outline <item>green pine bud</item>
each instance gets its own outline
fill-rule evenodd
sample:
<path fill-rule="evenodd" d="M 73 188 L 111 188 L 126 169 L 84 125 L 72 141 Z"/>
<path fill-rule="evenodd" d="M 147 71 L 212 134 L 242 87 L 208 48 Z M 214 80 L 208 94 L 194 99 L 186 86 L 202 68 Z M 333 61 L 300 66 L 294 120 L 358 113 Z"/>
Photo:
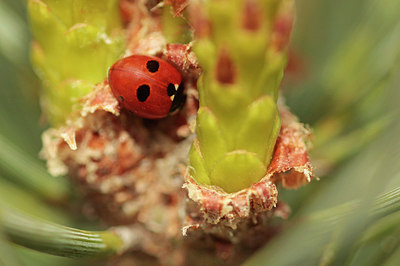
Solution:
<path fill-rule="evenodd" d="M 118 8 L 118 0 L 108 1 L 104 0 L 98 1 L 89 0 L 73 1 L 30 0 L 28 4 L 30 23 L 34 39 L 31 56 L 34 68 L 43 83 L 43 107 L 50 121 L 54 124 L 62 123 L 70 113 L 77 108 L 78 101 L 92 90 L 93 86 L 105 79 L 107 68 L 120 57 L 124 49 L 124 41 Z"/>
<path fill-rule="evenodd" d="M 202 21 L 193 25 L 201 27 L 208 24 L 209 31 L 194 28 L 202 33 L 194 46 L 194 50 L 203 69 L 203 74 L 198 83 L 198 87 L 200 98 L 200 107 L 197 118 L 196 131 L 197 137 L 190 152 L 191 174 L 198 183 L 217 186 L 230 193 L 245 189 L 265 176 L 272 157 L 276 140 L 280 130 L 280 116 L 276 103 L 278 95 L 278 91 L 286 62 L 286 54 L 284 49 L 278 49 L 274 42 L 275 34 L 274 22 L 279 13 L 291 13 L 293 5 L 291 1 L 238 0 L 232 1 L 222 0 L 217 2 L 208 1 L 195 5 L 196 11 L 192 12 L 194 21 Z"/>

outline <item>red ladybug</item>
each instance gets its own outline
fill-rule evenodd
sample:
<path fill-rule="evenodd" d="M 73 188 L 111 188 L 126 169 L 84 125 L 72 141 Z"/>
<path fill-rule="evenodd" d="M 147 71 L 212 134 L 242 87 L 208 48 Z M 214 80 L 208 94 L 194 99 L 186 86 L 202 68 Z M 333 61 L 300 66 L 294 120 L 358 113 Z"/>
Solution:
<path fill-rule="evenodd" d="M 183 94 L 184 87 L 182 81 L 182 77 L 178 70 L 168 63 L 156 57 L 140 55 L 134 55 L 122 59 L 116 62 L 108 71 L 108 80 L 113 93 L 118 100 L 121 106 L 131 111 L 135 114 L 144 118 L 156 119 L 165 117 L 182 106 L 186 98 Z"/>

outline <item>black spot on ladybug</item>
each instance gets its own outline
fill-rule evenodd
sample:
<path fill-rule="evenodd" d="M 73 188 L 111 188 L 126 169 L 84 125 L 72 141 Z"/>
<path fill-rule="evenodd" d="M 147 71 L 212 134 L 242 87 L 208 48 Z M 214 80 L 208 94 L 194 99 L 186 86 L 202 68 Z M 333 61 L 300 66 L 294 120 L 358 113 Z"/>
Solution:
<path fill-rule="evenodd" d="M 167 92 L 168 96 L 171 96 L 176 94 L 176 90 L 174 85 L 171 83 L 170 82 L 167 88 Z"/>
<path fill-rule="evenodd" d="M 119 100 L 122 102 L 124 102 L 124 100 L 123 96 L 118 96 Z"/>
<path fill-rule="evenodd" d="M 148 62 L 147 60 L 146 66 L 149 72 L 154 73 L 158 71 L 159 67 L 159 63 L 155 60 L 149 60 Z"/>
<path fill-rule="evenodd" d="M 149 97 L 150 93 L 150 87 L 147 85 L 142 85 L 140 86 L 139 86 L 136 93 L 137 95 L 137 97 L 140 102 L 144 102 Z"/>

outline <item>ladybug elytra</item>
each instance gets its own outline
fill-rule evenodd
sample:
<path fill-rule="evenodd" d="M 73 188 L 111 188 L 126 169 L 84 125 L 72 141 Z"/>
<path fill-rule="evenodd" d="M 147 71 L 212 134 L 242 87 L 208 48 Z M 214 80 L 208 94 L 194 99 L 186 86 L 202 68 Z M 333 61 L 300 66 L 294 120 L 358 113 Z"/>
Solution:
<path fill-rule="evenodd" d="M 173 112 L 182 106 L 186 98 L 183 93 L 184 87 L 182 81 L 182 77 L 178 70 L 168 63 L 156 57 L 140 55 L 134 55 L 122 59 L 113 64 L 108 71 L 108 81 L 114 95 L 118 100 L 121 106 L 139 116 L 144 118 L 155 119 L 162 118 Z"/>

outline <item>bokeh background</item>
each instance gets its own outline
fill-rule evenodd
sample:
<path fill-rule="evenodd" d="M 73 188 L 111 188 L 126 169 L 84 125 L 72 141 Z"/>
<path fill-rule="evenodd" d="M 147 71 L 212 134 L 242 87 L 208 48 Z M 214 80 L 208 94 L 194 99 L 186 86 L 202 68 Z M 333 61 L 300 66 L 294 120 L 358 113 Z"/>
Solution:
<path fill-rule="evenodd" d="M 396 265 L 400 260 L 400 193 L 395 189 L 400 187 L 400 0 L 337 0 L 296 0 L 297 14 L 290 49 L 290 59 L 281 91 L 288 105 L 301 121 L 310 125 L 314 133 L 312 157 L 316 172 L 320 179 L 298 190 L 280 190 L 280 200 L 287 202 L 292 212 L 290 219 L 274 221 L 283 225 L 282 231 L 248 261 L 248 265 L 344 265 Z M 9 210 L 13 209 L 60 224 L 93 230 L 103 227 L 94 221 L 87 221 L 74 211 L 75 198 L 66 179 L 49 177 L 44 162 L 37 157 L 41 147 L 41 133 L 47 126 L 41 115 L 39 100 L 40 83 L 33 72 L 29 60 L 30 31 L 27 23 L 26 0 L 2 0 L 0 5 L 0 217 Z M 0 228 L 0 265 L 67 265 L 82 264 L 81 260 L 63 258 L 41 253 L 9 243 L 6 239 L 5 232 Z"/>

